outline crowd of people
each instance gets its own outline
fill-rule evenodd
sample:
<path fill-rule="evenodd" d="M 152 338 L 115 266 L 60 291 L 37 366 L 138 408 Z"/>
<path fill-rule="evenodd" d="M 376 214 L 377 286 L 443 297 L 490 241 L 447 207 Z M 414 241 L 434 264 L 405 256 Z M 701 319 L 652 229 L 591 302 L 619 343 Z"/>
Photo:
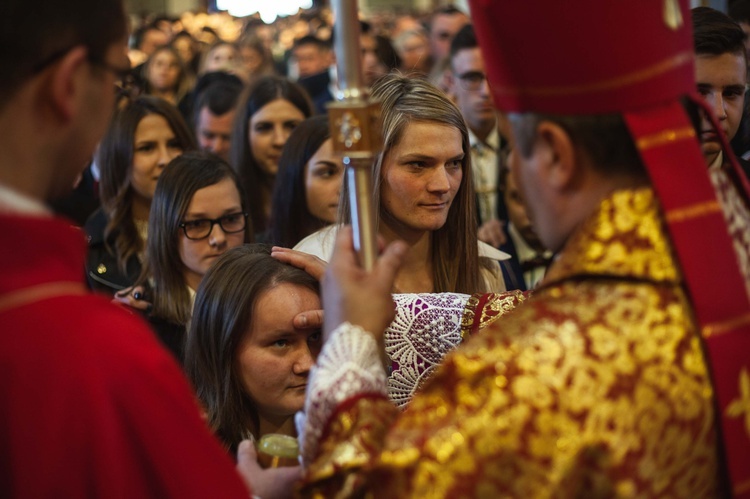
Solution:
<path fill-rule="evenodd" d="M 0 7 L 0 68 L 0 229 L 7 235 L 0 281 L 0 393 L 6 401 L 0 419 L 0 488 L 7 497 L 236 497 L 339 496 L 490 497 L 609 496 L 742 497 L 750 492 L 750 170 L 747 102 L 750 1 L 733 0 L 729 15 L 706 7 L 689 10 L 686 0 L 614 5 L 599 0 L 504 2 L 471 1 L 472 15 L 449 4 L 424 13 L 383 13 L 360 19 L 359 54 L 367 96 L 378 103 L 382 141 L 372 162 L 374 220 L 381 251 L 372 269 L 361 269 L 353 245 L 349 186 L 326 105 L 339 95 L 332 11 L 320 7 L 266 24 L 259 19 L 189 13 L 129 20 L 121 0 L 39 0 L 35 17 L 21 0 L 6 0 Z M 299 439 L 299 466 L 264 468 L 257 463 L 258 442 L 277 435 Z M 583 21 L 594 44 L 568 28 Z"/>

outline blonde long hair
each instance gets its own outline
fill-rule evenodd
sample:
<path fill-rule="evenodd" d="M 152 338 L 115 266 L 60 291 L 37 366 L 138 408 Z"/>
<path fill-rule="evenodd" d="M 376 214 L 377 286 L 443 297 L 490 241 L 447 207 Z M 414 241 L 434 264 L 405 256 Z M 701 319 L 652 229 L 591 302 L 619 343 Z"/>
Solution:
<path fill-rule="evenodd" d="M 456 292 L 468 294 L 487 291 L 480 274 L 480 263 L 478 254 L 477 221 L 468 129 L 459 110 L 443 92 L 423 78 L 390 73 L 378 80 L 372 87 L 372 97 L 380 101 L 383 138 L 383 148 L 372 164 L 372 175 L 374 184 L 373 195 L 373 205 L 378 225 L 383 213 L 380 201 L 383 162 L 388 152 L 400 142 L 407 126 L 413 122 L 430 122 L 454 127 L 461 132 L 463 153 L 461 184 L 450 208 L 446 222 L 441 228 L 433 231 L 431 239 L 432 259 L 431 263 L 434 292 Z M 342 186 L 339 219 L 344 223 L 350 223 L 349 195 L 347 181 Z"/>

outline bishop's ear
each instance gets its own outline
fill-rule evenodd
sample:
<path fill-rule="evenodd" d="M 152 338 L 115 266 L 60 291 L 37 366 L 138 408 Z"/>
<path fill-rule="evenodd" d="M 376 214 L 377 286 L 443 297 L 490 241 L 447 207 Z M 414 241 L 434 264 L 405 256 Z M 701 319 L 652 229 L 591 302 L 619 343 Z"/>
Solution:
<path fill-rule="evenodd" d="M 49 68 L 48 81 L 48 101 L 54 114 L 62 121 L 68 121 L 73 117 L 86 89 L 85 78 L 89 78 L 88 57 L 88 50 L 83 46 L 77 46 L 69 51 L 55 64 Z"/>
<path fill-rule="evenodd" d="M 574 184 L 577 178 L 581 166 L 577 163 L 579 159 L 575 145 L 570 135 L 565 128 L 552 121 L 541 121 L 537 127 L 537 144 L 542 144 L 548 151 L 547 178 L 552 186 L 563 191 Z"/>

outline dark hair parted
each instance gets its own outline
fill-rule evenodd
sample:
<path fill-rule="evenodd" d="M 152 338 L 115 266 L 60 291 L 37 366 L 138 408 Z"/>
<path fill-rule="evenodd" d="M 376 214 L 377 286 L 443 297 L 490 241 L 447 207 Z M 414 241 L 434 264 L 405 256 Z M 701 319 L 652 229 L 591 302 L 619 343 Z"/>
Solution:
<path fill-rule="evenodd" d="M 205 275 L 198 290 L 186 348 L 185 369 L 207 414 L 209 426 L 229 448 L 233 448 L 250 433 L 259 439 L 259 418 L 257 409 L 242 385 L 237 358 L 238 348 L 250 325 L 255 306 L 262 293 L 279 284 L 288 283 L 304 287 L 319 293 L 318 282 L 306 272 L 273 259 L 270 255 L 270 246 L 255 244 L 231 249 L 219 258 Z"/>
<path fill-rule="evenodd" d="M 608 114 L 569 116 L 526 113 L 522 114 L 508 114 L 515 138 L 516 152 L 527 158 L 532 154 L 539 124 L 543 121 L 550 121 L 562 127 L 569 135 L 574 145 L 590 159 L 594 168 L 608 175 L 632 175 L 647 178 L 647 174 L 639 153 L 622 116 L 618 114 Z"/>
<path fill-rule="evenodd" d="M 746 36 L 739 24 L 723 13 L 707 7 L 697 7 L 691 10 L 695 53 L 699 55 L 705 54 L 714 55 L 720 55 L 725 53 L 740 54 L 745 54 L 745 48 L 744 44 Z"/>
<path fill-rule="evenodd" d="M 147 243 L 147 257 L 140 281 L 144 283 L 149 276 L 153 279 L 154 293 L 152 315 L 183 325 L 187 324 L 191 316 L 191 302 L 184 276 L 185 267 L 180 258 L 180 237 L 182 232 L 179 226 L 183 221 L 194 195 L 198 190 L 217 184 L 225 179 L 231 179 L 239 192 L 242 209 L 246 210 L 246 204 L 237 175 L 227 163 L 213 154 L 202 152 L 188 152 L 172 160 L 165 168 L 158 180 L 149 217 L 149 237 Z M 252 229 L 248 222 L 245 232 L 245 242 L 252 242 Z"/>
<path fill-rule="evenodd" d="M 306 185 L 305 180 L 307 163 L 326 140 L 330 138 L 329 122 L 327 116 L 315 116 L 300 123 L 291 134 L 283 149 L 279 164 L 279 168 L 272 198 L 272 214 L 269 230 L 269 240 L 272 244 L 291 248 L 304 238 L 328 224 L 310 213 L 307 206 Z"/>
<path fill-rule="evenodd" d="M 120 268 L 124 270 L 129 257 L 142 251 L 144 243 L 137 231 L 132 215 L 133 190 L 131 180 L 134 151 L 135 132 L 142 119 L 149 115 L 158 115 L 164 117 L 175 136 L 176 141 L 184 152 L 196 148 L 193 136 L 176 108 L 164 100 L 149 96 L 142 96 L 130 103 L 115 114 L 97 152 L 96 160 L 101 172 L 100 185 L 100 196 L 103 208 L 108 218 L 108 223 L 105 229 L 105 240 L 109 240 L 110 234 L 115 236 L 113 248 L 108 246 L 108 250 L 116 256 Z"/>
<path fill-rule="evenodd" d="M 319 51 L 326 51 L 331 49 L 330 44 L 326 41 L 319 38 L 313 35 L 305 35 L 295 40 L 293 44 L 292 50 L 304 46 L 312 46 L 316 47 Z"/>
<path fill-rule="evenodd" d="M 31 5 L 24 0 L 1 0 L 0 5 L 0 60 L 0 108 L 5 106 L 25 80 L 31 77 L 73 48 L 80 45 L 87 48 L 89 60 L 95 63 L 104 61 L 107 50 L 118 40 L 124 40 L 127 30 L 127 22 L 122 2 L 118 0 L 72 0 L 64 2 L 57 0 L 38 0 Z"/>
<path fill-rule="evenodd" d="M 467 24 L 458 31 L 452 41 L 450 47 L 450 59 L 452 60 L 459 51 L 469 49 L 478 48 L 479 46 L 474 29 L 472 24 Z"/>
<path fill-rule="evenodd" d="M 410 123 L 431 123 L 453 127 L 460 132 L 463 153 L 461 183 L 449 211 L 446 223 L 431 234 L 433 287 L 433 292 L 456 292 L 469 294 L 488 290 L 480 275 L 480 263 L 478 248 L 475 196 L 473 185 L 469 137 L 467 126 L 459 110 L 443 92 L 423 78 L 408 77 L 391 73 L 379 79 L 372 88 L 372 96 L 380 102 L 383 139 L 383 148 L 374 161 L 372 170 L 374 183 L 373 206 L 379 224 L 386 213 L 380 202 L 380 195 L 384 162 L 390 152 L 400 141 Z M 348 184 L 343 182 L 339 213 L 344 223 L 350 223 Z"/>
<path fill-rule="evenodd" d="M 265 212 L 265 205 L 270 202 L 274 182 L 274 178 L 265 173 L 255 159 L 249 144 L 250 121 L 253 115 L 266 105 L 278 99 L 286 100 L 300 110 L 305 118 L 310 117 L 313 113 L 312 105 L 309 97 L 301 87 L 285 78 L 274 76 L 267 76 L 261 78 L 242 95 L 238 103 L 238 112 L 236 116 L 231 139 L 231 163 L 239 175 L 249 203 L 248 207 L 255 232 L 265 231 L 268 223 Z"/>
<path fill-rule="evenodd" d="M 216 116 L 222 116 L 234 109 L 242 89 L 242 85 L 235 85 L 228 82 L 219 81 L 210 84 L 198 95 L 194 109 L 193 121 L 194 129 L 198 125 L 200 113 L 204 107 L 208 109 L 210 113 Z"/>

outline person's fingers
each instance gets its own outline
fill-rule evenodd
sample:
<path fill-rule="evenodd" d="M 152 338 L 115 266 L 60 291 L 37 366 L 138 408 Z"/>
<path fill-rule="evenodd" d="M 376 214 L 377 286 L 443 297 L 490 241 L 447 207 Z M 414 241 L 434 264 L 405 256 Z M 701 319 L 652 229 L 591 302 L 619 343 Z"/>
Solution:
<path fill-rule="evenodd" d="M 249 470 L 249 471 L 262 469 L 258 462 L 257 453 L 254 443 L 251 440 L 247 439 L 240 442 L 237 452 L 237 467 L 244 470 Z"/>
<path fill-rule="evenodd" d="M 266 470 L 267 473 L 273 473 L 273 479 L 279 483 L 291 483 L 301 479 L 303 474 L 302 466 L 285 466 L 287 467 L 282 467 Z"/>
<path fill-rule="evenodd" d="M 271 254 L 274 259 L 292 265 L 305 271 L 312 276 L 319 280 L 322 279 L 327 263 L 316 256 L 290 249 L 274 247 Z"/>
<path fill-rule="evenodd" d="M 308 310 L 310 311 L 305 311 L 298 314 L 294 317 L 293 322 L 294 327 L 300 329 L 315 329 L 323 327 L 324 310 Z"/>
<path fill-rule="evenodd" d="M 358 266 L 356 259 L 356 252 L 354 251 L 352 226 L 348 226 L 341 227 L 337 234 L 333 254 L 331 258 L 331 265 L 341 265 L 348 266 L 353 265 Z"/>
<path fill-rule="evenodd" d="M 257 461 L 257 453 L 254 445 L 251 440 L 244 440 L 239 443 L 237 454 L 237 461 L 236 468 L 238 472 L 242 477 L 250 490 L 254 490 L 253 478 L 261 469 Z"/>

